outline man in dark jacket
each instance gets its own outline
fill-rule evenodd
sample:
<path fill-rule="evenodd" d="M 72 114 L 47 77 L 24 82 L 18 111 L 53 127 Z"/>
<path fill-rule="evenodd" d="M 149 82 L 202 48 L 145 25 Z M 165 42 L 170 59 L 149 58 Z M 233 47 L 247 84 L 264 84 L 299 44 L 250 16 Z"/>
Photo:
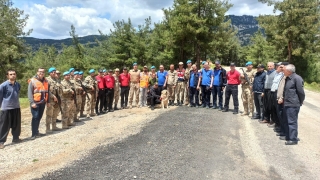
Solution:
<path fill-rule="evenodd" d="M 194 65 L 191 68 L 193 69 L 190 72 L 190 76 L 188 86 L 189 84 L 188 90 L 189 88 L 189 96 L 190 106 L 188 107 L 199 107 L 199 99 L 200 83 L 199 79 L 201 75 L 199 71 L 198 73 L 197 67 L 198 66 Z M 194 100 L 195 98 L 195 102 Z"/>
<path fill-rule="evenodd" d="M 254 101 L 256 109 L 256 115 L 251 118 L 254 119 L 258 119 L 263 120 L 263 100 L 262 96 L 261 96 L 264 91 L 264 85 L 266 74 L 266 73 L 264 70 L 265 66 L 261 64 L 260 64 L 256 67 L 258 68 L 254 78 L 253 85 L 252 89 L 254 94 Z"/>
<path fill-rule="evenodd" d="M 159 88 L 158 87 L 158 83 L 156 82 L 150 90 L 148 96 L 148 98 L 150 102 L 151 106 L 151 110 L 155 110 L 154 109 L 155 104 L 160 104 L 161 102 L 160 98 L 161 96 L 161 92 Z"/>
<path fill-rule="evenodd" d="M 284 144 L 289 145 L 294 145 L 298 143 L 298 127 L 297 123 L 298 119 L 298 114 L 303 103 L 305 99 L 304 84 L 303 80 L 300 76 L 295 73 L 295 66 L 291 64 L 288 65 L 284 67 L 284 74 L 286 77 L 284 91 L 283 95 L 284 99 L 283 98 L 284 108 L 284 118 L 285 126 L 284 124 L 286 137 L 287 142 Z"/>
<path fill-rule="evenodd" d="M 226 70 L 225 69 L 221 67 L 220 61 L 216 60 L 218 61 L 215 61 L 215 68 L 213 69 L 214 77 L 212 89 L 213 105 L 212 109 L 217 109 L 217 96 L 218 94 L 219 102 L 219 111 L 223 110 L 222 109 L 223 99 L 223 91 L 227 83 L 226 72 Z"/>

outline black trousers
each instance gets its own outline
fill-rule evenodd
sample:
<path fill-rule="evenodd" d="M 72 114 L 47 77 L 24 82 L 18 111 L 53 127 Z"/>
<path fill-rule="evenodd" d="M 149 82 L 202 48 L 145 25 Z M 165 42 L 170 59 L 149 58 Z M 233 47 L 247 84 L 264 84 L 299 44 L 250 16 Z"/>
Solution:
<path fill-rule="evenodd" d="M 149 99 L 150 97 L 150 102 L 151 106 L 155 106 L 155 104 L 160 104 L 161 102 L 160 98 L 158 97 L 150 96 Z"/>
<path fill-rule="evenodd" d="M 272 108 L 273 104 L 271 91 L 270 89 L 265 89 L 264 92 L 263 103 L 264 113 L 263 111 L 264 119 L 268 121 L 275 119 L 271 116 L 273 115 L 272 112 Z"/>
<path fill-rule="evenodd" d="M 229 109 L 229 105 L 230 97 L 232 94 L 234 106 L 235 109 L 238 109 L 239 105 L 238 96 L 238 85 L 228 85 L 226 86 L 225 97 L 225 102 L 224 107 L 227 109 Z"/>
<path fill-rule="evenodd" d="M 206 85 L 201 85 L 202 95 L 202 106 L 208 106 L 210 105 L 210 101 L 211 89 L 208 89 Z"/>
<path fill-rule="evenodd" d="M 121 86 L 121 93 L 120 91 L 121 99 L 121 107 L 127 107 L 128 103 L 128 99 L 130 87 L 128 86 Z"/>
<path fill-rule="evenodd" d="M 298 116 L 300 109 L 300 107 L 286 107 L 285 105 L 284 109 L 283 114 L 284 112 L 284 119 L 285 125 L 284 123 L 286 139 L 288 140 L 297 142 L 298 140 Z"/>
<path fill-rule="evenodd" d="M 280 119 L 278 118 L 281 118 L 280 112 L 277 111 L 279 111 L 278 106 L 277 95 L 277 91 L 275 92 L 271 92 L 271 104 L 272 102 L 271 113 L 272 121 L 274 122 L 276 126 L 280 126 Z"/>
<path fill-rule="evenodd" d="M 102 111 L 105 101 L 105 90 L 103 89 L 99 89 L 96 103 L 95 110 L 98 111 L 98 107 L 100 103 L 99 111 Z"/>
<path fill-rule="evenodd" d="M 281 135 L 285 135 L 285 126 L 286 122 L 285 124 L 283 116 L 284 115 L 283 110 L 283 104 L 278 104 L 277 107 L 278 110 L 276 111 L 280 114 L 278 114 L 280 129 L 280 133 Z"/>
<path fill-rule="evenodd" d="M 114 91 L 113 87 L 112 89 L 108 89 L 107 87 L 106 92 L 106 101 L 105 105 L 106 103 L 105 110 L 107 106 L 108 108 L 109 112 L 112 108 L 112 106 L 114 95 Z"/>
<path fill-rule="evenodd" d="M 190 104 L 194 106 L 197 105 L 199 106 L 199 90 L 196 89 L 198 88 L 193 87 L 189 87 L 189 94 Z"/>
<path fill-rule="evenodd" d="M 256 109 L 256 116 L 260 118 L 263 118 L 263 96 L 262 98 L 261 93 L 254 93 L 254 101 Z"/>
<path fill-rule="evenodd" d="M 18 109 L 4 110 L 3 109 L 0 113 L 0 143 L 2 143 L 2 144 L 6 142 L 8 134 L 10 130 L 10 128 L 12 129 L 11 134 L 12 132 L 13 139 L 19 139 L 19 138 L 21 131 L 21 113 L 20 108 L 16 108 Z"/>

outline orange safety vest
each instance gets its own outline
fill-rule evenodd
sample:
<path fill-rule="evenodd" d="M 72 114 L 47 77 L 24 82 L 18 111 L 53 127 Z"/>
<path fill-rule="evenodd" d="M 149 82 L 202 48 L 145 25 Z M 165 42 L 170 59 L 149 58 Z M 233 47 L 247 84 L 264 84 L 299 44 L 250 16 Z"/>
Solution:
<path fill-rule="evenodd" d="M 28 83 L 32 83 L 33 87 L 33 98 L 36 103 L 39 102 L 43 101 L 47 102 L 48 100 L 48 89 L 49 85 L 47 80 L 45 78 L 42 82 L 35 78 L 33 78 L 28 80 Z"/>
<path fill-rule="evenodd" d="M 149 79 L 149 78 L 148 74 L 142 73 L 140 73 L 140 87 L 144 88 L 148 87 Z"/>

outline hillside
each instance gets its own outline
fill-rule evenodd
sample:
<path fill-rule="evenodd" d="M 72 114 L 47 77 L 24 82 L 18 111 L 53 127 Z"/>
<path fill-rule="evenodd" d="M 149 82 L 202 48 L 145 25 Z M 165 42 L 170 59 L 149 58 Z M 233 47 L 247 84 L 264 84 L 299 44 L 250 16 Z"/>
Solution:
<path fill-rule="evenodd" d="M 234 27 L 238 30 L 238 37 L 241 43 L 241 45 L 246 45 L 250 42 L 250 38 L 258 29 L 258 23 L 255 18 L 254 16 L 250 16 L 246 15 L 240 16 L 230 15 L 226 18 L 230 18 L 233 26 Z M 67 46 L 72 45 L 72 39 L 70 38 L 60 40 L 48 39 L 39 39 L 31 37 L 23 37 L 27 44 L 31 46 L 33 50 L 38 50 L 41 45 L 45 45 L 45 44 L 50 46 L 52 45 L 56 47 L 57 49 L 61 49 L 62 44 L 67 45 Z M 95 41 L 96 39 L 100 40 L 102 36 L 98 35 L 88 35 L 90 36 L 79 37 L 79 39 L 80 43 L 85 44 L 90 43 L 93 47 L 96 43 Z"/>

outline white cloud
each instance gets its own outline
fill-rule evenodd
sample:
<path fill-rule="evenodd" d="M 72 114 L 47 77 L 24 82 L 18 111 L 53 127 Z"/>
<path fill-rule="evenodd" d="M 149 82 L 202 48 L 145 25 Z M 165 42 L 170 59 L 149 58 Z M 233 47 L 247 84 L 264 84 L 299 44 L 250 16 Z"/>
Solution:
<path fill-rule="evenodd" d="M 109 33 L 113 26 L 112 24 L 116 21 L 130 18 L 134 26 L 144 23 L 144 19 L 150 16 L 153 22 L 158 22 L 162 20 L 163 16 L 162 8 L 167 8 L 173 5 L 173 0 L 65 0 L 61 1 L 55 0 L 34 0 L 25 2 L 23 9 L 30 17 L 28 21 L 26 29 L 33 29 L 32 37 L 58 39 L 69 37 L 69 33 L 71 24 L 75 26 L 78 35 L 82 36 L 94 34 L 98 34 L 98 29 L 105 33 Z M 243 15 L 252 15 L 257 16 L 260 14 L 272 14 L 273 8 L 261 3 L 256 0 L 232 0 L 229 2 L 235 5 L 226 14 Z"/>

